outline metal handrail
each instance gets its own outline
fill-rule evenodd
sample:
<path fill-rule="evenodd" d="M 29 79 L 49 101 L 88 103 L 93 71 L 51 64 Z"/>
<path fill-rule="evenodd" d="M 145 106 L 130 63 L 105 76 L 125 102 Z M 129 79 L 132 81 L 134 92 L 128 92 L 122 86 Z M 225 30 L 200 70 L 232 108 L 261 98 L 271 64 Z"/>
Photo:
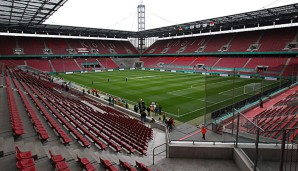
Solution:
<path fill-rule="evenodd" d="M 213 145 L 218 144 L 216 143 L 221 144 L 219 143 L 226 144 L 224 143 L 231 144 L 231 143 L 235 144 L 235 141 L 211 141 L 205 140 L 207 141 L 203 140 L 205 141 L 193 140 L 172 140 L 171 142 L 175 143 L 173 144 L 182 142 L 195 144 L 196 143 L 202 143 L 200 142 L 205 143 L 213 143 Z"/>
<path fill-rule="evenodd" d="M 285 129 L 273 130 L 264 131 L 265 133 L 274 132 L 288 131 L 294 130 L 298 129 L 298 127 L 294 127 L 296 128 L 289 128 Z"/>
<path fill-rule="evenodd" d="M 264 130 L 253 122 L 251 120 L 241 113 L 241 111 L 240 111 L 235 108 L 233 109 L 236 111 L 243 117 L 255 126 L 263 132 L 264 132 Z"/>
<path fill-rule="evenodd" d="M 167 157 L 168 153 L 168 144 L 169 144 L 171 143 L 171 139 L 170 134 L 166 126 L 164 126 L 166 137 L 166 142 L 153 148 L 153 166 L 155 163 L 155 156 L 156 156 L 164 152 L 166 152 L 166 159 L 168 156 Z M 164 145 L 166 145 L 166 149 L 165 150 L 160 152 L 156 154 L 155 153 L 155 149 L 159 148 L 160 147 Z"/>
<path fill-rule="evenodd" d="M 166 152 L 166 159 L 167 157 L 167 143 L 168 142 L 164 143 L 155 147 L 154 146 L 153 153 L 153 166 L 155 163 L 155 156 L 156 156 L 164 152 Z M 165 150 L 160 152 L 156 154 L 155 153 L 155 149 L 159 148 L 160 147 L 164 145 L 166 145 L 166 149 Z"/>

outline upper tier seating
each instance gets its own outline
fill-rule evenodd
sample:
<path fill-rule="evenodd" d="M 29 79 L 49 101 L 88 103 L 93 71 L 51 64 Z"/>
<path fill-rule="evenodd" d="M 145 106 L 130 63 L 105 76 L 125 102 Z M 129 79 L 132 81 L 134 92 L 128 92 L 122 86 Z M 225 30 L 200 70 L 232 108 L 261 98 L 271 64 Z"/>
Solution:
<path fill-rule="evenodd" d="M 196 51 L 205 52 L 218 52 L 222 51 L 233 52 L 245 52 L 250 51 L 250 45 L 255 44 L 260 44 L 259 48 L 254 51 L 267 51 L 271 52 L 276 51 L 283 51 L 287 44 L 287 43 L 298 40 L 294 40 L 297 35 L 298 31 L 298 27 L 291 27 L 289 28 L 281 28 L 265 30 L 252 31 L 233 33 L 229 33 L 210 35 L 201 36 L 195 37 L 182 38 L 170 39 L 158 40 L 145 51 L 145 54 L 158 54 L 162 53 L 171 54 L 176 53 L 182 47 L 186 47 L 183 51 L 178 53 L 195 53 Z M 166 47 L 169 50 L 165 50 Z M 224 48 L 222 47 L 227 46 Z"/>
<path fill-rule="evenodd" d="M 201 36 L 199 37 L 191 37 L 185 38 L 173 39 L 161 40 L 157 41 L 150 46 L 144 53 L 147 54 L 151 54 L 170 53 L 192 53 L 196 52 L 199 48 L 201 46 L 207 45 L 206 44 L 210 38 L 210 36 Z M 164 51 L 167 47 L 168 49 L 168 51 Z M 184 48 L 184 50 L 182 49 L 180 48 Z"/>
<path fill-rule="evenodd" d="M 44 39 L 45 43 L 47 47 L 47 48 L 51 49 L 53 54 L 67 54 L 69 53 L 65 50 L 69 49 L 69 48 L 67 44 L 66 39 L 50 38 L 46 38 L 48 39 Z"/>
<path fill-rule="evenodd" d="M 221 50 L 222 46 L 227 45 L 232 39 L 234 35 L 235 34 L 220 34 L 218 35 L 213 35 L 209 41 L 208 41 L 204 50 L 204 52 L 217 52 Z"/>
<path fill-rule="evenodd" d="M 251 44 L 256 43 L 258 38 L 260 37 L 261 33 L 260 31 L 250 31 L 252 32 L 247 32 L 244 34 L 240 33 L 236 33 L 235 37 L 233 39 L 230 44 L 231 44 L 230 48 L 229 49 L 230 52 L 235 52 L 239 51 L 242 52 L 246 52 L 249 48 Z"/>
<path fill-rule="evenodd" d="M 166 49 L 166 47 L 169 42 L 169 40 L 161 40 L 154 42 L 147 50 L 146 49 L 144 53 L 147 54 L 160 54 L 165 47 Z"/>
<path fill-rule="evenodd" d="M 127 49 L 131 50 L 132 54 L 139 54 L 138 50 L 133 46 L 133 44 L 127 41 L 122 41 L 121 43 L 124 48 Z"/>
<path fill-rule="evenodd" d="M 2 47 L 0 50 L 0 55 L 14 55 L 15 53 L 14 49 L 18 48 L 21 54 L 30 55 L 45 54 L 45 49 L 51 49 L 47 54 L 66 54 L 64 55 L 71 54 L 105 54 L 137 54 L 139 53 L 135 47 L 128 41 L 108 40 L 92 40 L 64 38 L 51 38 L 29 37 L 24 37 L 4 36 L 0 36 L 0 46 Z M 81 48 L 87 52 L 80 52 Z M 74 51 L 70 51 L 71 48 Z"/>
<path fill-rule="evenodd" d="M 18 37 L 18 41 L 19 47 L 24 49 L 24 54 L 42 54 L 44 53 L 43 50 L 45 47 L 44 48 L 44 43 L 42 38 L 30 37 Z"/>
<path fill-rule="evenodd" d="M 232 33 L 217 34 L 191 37 L 159 40 L 152 44 L 145 52 L 145 54 L 167 54 L 205 52 L 219 52 L 223 51 L 232 52 L 244 52 L 251 51 L 250 46 L 254 44 L 258 46 L 252 51 L 267 52 L 283 51 L 287 50 L 286 45 L 290 42 L 297 42 L 298 27 L 289 27 L 287 28 L 280 28 L 264 30 L 251 31 Z M 2 48 L 0 50 L 0 55 L 11 55 L 15 54 L 14 48 L 23 49 L 23 54 L 45 54 L 44 49 L 50 48 L 52 54 L 132 54 L 138 54 L 137 49 L 128 41 L 106 40 L 101 40 L 61 38 L 48 38 L 26 37 L 18 37 L 0 36 L 0 44 Z M 80 52 L 79 48 L 83 48 L 83 51 Z M 71 49 L 74 51 L 67 51 L 67 49 Z"/>
<path fill-rule="evenodd" d="M 14 53 L 13 49 L 14 51 L 14 48 L 18 47 L 16 45 L 16 37 L 2 36 L 0 36 L 0 55 L 13 55 Z"/>
<path fill-rule="evenodd" d="M 273 29 L 264 31 L 264 33 L 260 41 L 260 45 L 259 51 L 282 51 L 287 43 L 292 41 L 297 33 L 297 29 L 295 26 L 294 28 L 280 29 Z"/>

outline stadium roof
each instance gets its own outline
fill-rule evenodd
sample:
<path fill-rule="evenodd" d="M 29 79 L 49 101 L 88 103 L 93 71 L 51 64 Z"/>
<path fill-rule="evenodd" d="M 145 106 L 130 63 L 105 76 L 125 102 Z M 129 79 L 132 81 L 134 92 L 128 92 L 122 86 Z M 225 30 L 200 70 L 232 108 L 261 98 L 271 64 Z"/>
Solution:
<path fill-rule="evenodd" d="M 261 26 L 268 26 L 273 25 L 273 21 L 276 24 L 284 24 L 294 22 L 298 22 L 298 3 L 294 4 L 277 7 L 271 8 L 255 11 L 243 13 L 220 17 L 197 21 L 175 25 L 159 28 L 139 32 L 140 36 L 150 37 L 154 36 L 158 37 L 162 37 L 172 35 L 172 36 L 181 35 L 194 34 L 202 32 L 202 33 L 212 31 L 218 31 L 231 30 L 231 28 L 236 29 L 244 28 L 249 28 Z"/>
<path fill-rule="evenodd" d="M 43 24 L 39 25 L 34 25 L 25 27 L 21 26 L 17 27 L 2 28 L 0 25 L 0 31 L 4 32 L 8 30 L 11 32 L 16 33 L 26 33 L 35 34 L 57 35 L 74 36 L 95 37 L 119 38 L 137 37 L 139 37 L 138 36 L 137 32 L 125 31 L 117 30 L 101 29 L 97 28 L 79 27 L 68 26 L 58 25 Z"/>
<path fill-rule="evenodd" d="M 66 0 L 1 0 L 0 3 L 0 24 L 2 28 L 4 26 L 9 27 L 22 26 L 24 27 L 32 25 L 36 25 L 41 24 L 47 19 L 65 3 L 68 1 Z"/>
<path fill-rule="evenodd" d="M 160 37 L 182 35 L 194 34 L 202 32 L 202 33 L 212 31 L 226 30 L 244 28 L 250 28 L 260 26 L 269 26 L 274 24 L 282 24 L 294 22 L 298 22 L 298 3 L 294 4 L 260 10 L 232 15 L 220 17 L 197 21 L 164 27 L 137 32 L 129 31 L 114 30 L 94 28 L 55 25 L 41 24 L 64 4 L 68 0 L 49 0 L 45 1 L 35 0 L 24 0 L 20 1 L 8 0 L 2 0 L 0 3 L 0 31 L 2 32 L 39 34 L 62 35 L 100 37 L 114 38 Z"/>

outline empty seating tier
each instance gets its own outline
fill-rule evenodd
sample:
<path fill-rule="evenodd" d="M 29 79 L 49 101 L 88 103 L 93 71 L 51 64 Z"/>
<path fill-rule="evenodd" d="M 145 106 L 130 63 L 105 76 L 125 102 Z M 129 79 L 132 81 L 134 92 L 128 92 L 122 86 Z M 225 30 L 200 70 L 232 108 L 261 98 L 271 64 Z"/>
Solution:
<path fill-rule="evenodd" d="M 10 85 L 10 80 L 7 75 L 6 77 L 6 81 L 7 89 L 6 87 L 7 92 L 8 100 L 9 111 L 11 116 L 11 124 L 14 135 L 17 136 L 23 135 L 25 133 L 23 125 L 21 118 L 19 114 L 19 108 L 18 110 L 17 105 L 14 97 L 13 92 Z"/>

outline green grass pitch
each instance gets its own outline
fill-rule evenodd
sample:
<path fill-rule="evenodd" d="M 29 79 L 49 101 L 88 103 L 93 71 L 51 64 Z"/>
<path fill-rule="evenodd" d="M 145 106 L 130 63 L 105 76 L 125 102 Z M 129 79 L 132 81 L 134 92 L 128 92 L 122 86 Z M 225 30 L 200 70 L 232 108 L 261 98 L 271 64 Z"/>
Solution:
<path fill-rule="evenodd" d="M 230 104 L 234 101 L 238 101 L 248 96 L 244 94 L 244 86 L 251 83 L 262 82 L 263 88 L 279 85 L 278 81 L 269 81 L 258 79 L 245 79 L 237 77 L 233 78 L 234 77 L 205 76 L 200 74 L 176 73 L 155 71 L 133 70 L 127 70 L 123 71 L 112 71 L 93 73 L 77 73 L 69 75 L 63 74 L 58 75 L 66 80 L 80 84 L 90 88 L 94 88 L 107 93 L 126 100 L 132 105 L 138 102 L 141 97 L 147 106 L 153 101 L 162 106 L 162 110 L 167 112 L 168 117 L 170 115 L 174 116 L 177 121 L 186 122 L 204 114 L 205 98 L 205 80 L 207 80 L 206 85 L 206 100 L 207 112 L 211 112 L 217 109 L 219 109 Z"/>

